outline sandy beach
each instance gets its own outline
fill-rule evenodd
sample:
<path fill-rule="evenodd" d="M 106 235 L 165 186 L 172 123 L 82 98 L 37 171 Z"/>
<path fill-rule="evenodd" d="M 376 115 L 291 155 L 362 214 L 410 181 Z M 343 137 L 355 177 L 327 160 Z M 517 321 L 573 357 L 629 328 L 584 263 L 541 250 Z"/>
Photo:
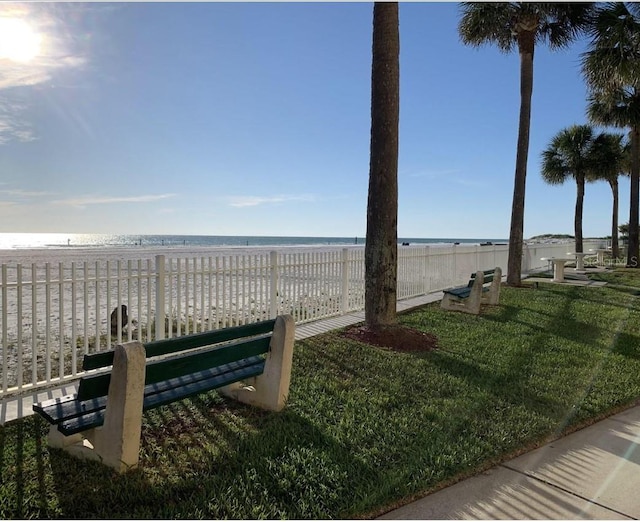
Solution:
<path fill-rule="evenodd" d="M 365 245 L 331 246 L 312 246 L 291 245 L 287 246 L 178 246 L 171 247 L 159 246 L 129 246 L 104 248 L 88 247 L 48 248 L 0 249 L 0 264 L 18 264 L 71 262 L 75 262 L 115 261 L 119 260 L 123 261 L 143 259 L 154 259 L 156 255 L 163 254 L 168 256 L 181 257 L 216 256 L 264 254 L 275 250 L 293 253 L 312 251 L 335 251 L 343 248 L 354 249 L 363 249 Z"/>

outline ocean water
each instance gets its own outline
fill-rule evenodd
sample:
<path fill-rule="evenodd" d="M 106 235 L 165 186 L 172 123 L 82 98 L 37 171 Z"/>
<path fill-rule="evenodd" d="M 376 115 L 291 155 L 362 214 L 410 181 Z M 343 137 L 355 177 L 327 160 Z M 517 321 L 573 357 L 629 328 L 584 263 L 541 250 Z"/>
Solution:
<path fill-rule="evenodd" d="M 364 237 L 300 237 L 278 236 L 218 236 L 196 235 L 133 235 L 111 234 L 74 234 L 52 233 L 0 233 L 0 250 L 44 248 L 49 249 L 136 247 L 153 247 L 157 246 L 172 247 L 253 247 L 280 246 L 343 246 L 364 244 Z M 462 243 L 466 244 L 493 243 L 508 243 L 507 239 L 485 238 L 398 238 L 398 243 L 421 244 L 443 244 Z"/>

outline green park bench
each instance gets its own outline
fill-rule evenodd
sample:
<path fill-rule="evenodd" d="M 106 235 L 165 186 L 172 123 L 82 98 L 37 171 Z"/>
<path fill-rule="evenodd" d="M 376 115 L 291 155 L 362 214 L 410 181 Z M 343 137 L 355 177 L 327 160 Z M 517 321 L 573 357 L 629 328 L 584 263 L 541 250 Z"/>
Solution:
<path fill-rule="evenodd" d="M 137 467 L 143 412 L 215 389 L 242 402 L 273 411 L 280 411 L 285 405 L 289 388 L 295 327 L 292 316 L 284 315 L 271 320 L 144 343 L 133 341 L 116 346 L 114 350 L 84 355 L 83 370 L 99 370 L 81 377 L 76 394 L 48 400 L 33 405 L 33 409 L 51 424 L 48 440 L 49 446 L 62 448 L 79 457 L 98 460 L 120 472 Z"/>
<path fill-rule="evenodd" d="M 493 269 L 484 271 L 478 271 L 474 274 L 471 274 L 470 280 L 466 286 L 457 287 L 444 290 L 444 294 L 441 303 L 441 309 L 459 311 L 478 315 L 482 304 L 498 305 L 499 301 L 502 272 L 500 266 Z M 491 283 L 489 287 L 483 285 Z"/>

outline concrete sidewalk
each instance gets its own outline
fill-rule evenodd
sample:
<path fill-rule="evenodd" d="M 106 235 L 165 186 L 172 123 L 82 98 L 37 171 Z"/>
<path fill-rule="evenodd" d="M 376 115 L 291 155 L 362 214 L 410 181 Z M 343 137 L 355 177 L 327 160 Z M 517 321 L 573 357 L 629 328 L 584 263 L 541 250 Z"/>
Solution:
<path fill-rule="evenodd" d="M 384 515 L 380 519 L 562 519 L 640 519 L 640 409 L 639 405 L 493 468 L 486 472 L 458 483 Z"/>

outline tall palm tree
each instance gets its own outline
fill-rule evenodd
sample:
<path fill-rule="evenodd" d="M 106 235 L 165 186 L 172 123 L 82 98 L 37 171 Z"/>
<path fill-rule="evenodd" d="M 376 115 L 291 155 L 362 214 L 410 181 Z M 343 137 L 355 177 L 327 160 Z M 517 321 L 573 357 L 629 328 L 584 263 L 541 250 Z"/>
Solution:
<path fill-rule="evenodd" d="M 592 3 L 539 3 L 529 2 L 483 3 L 464 2 L 462 6 L 462 15 L 458 30 L 464 44 L 478 46 L 488 43 L 495 43 L 502 52 L 510 52 L 517 47 L 520 57 L 520 81 L 521 97 L 516 162 L 509 242 L 509 251 L 507 273 L 507 284 L 518 286 L 521 282 L 525 195 L 533 79 L 533 65 L 534 51 L 536 43 L 545 42 L 553 49 L 566 47 L 581 32 L 587 27 Z"/>
<path fill-rule="evenodd" d="M 609 185 L 612 192 L 613 203 L 612 207 L 611 238 L 612 255 L 615 260 L 619 257 L 619 229 L 618 225 L 619 203 L 619 187 L 618 178 L 620 174 L 628 171 L 628 165 L 629 149 L 628 144 L 623 143 L 623 135 L 603 132 L 593 139 L 591 170 L 587 177 L 588 181 L 605 180 Z"/>
<path fill-rule="evenodd" d="M 367 228 L 365 248 L 365 324 L 370 329 L 377 329 L 394 324 L 396 320 L 397 270 L 398 156 L 399 114 L 399 23 L 397 3 L 375 2 L 373 12 L 373 38 L 370 165 L 367 214 Z"/>
<path fill-rule="evenodd" d="M 588 125 L 574 125 L 561 131 L 553 137 L 549 145 L 542 153 L 542 160 L 541 173 L 544 180 L 550 184 L 561 184 L 571 177 L 575 180 L 577 187 L 574 222 L 576 252 L 583 252 L 583 240 L 582 227 L 583 207 L 586 177 L 592 168 L 590 163 L 592 159 L 592 151 L 594 135 L 592 127 Z"/>
<path fill-rule="evenodd" d="M 640 181 L 640 56 L 638 52 L 640 45 L 640 4 L 619 2 L 599 5 L 594 14 L 593 23 L 589 32 L 591 39 L 589 50 L 583 55 L 582 64 L 583 73 L 591 91 L 588 101 L 588 115 L 592 122 L 624 128 L 630 128 L 630 147 L 631 153 L 629 230 L 627 266 L 637 268 L 640 244 L 639 239 Z"/>

